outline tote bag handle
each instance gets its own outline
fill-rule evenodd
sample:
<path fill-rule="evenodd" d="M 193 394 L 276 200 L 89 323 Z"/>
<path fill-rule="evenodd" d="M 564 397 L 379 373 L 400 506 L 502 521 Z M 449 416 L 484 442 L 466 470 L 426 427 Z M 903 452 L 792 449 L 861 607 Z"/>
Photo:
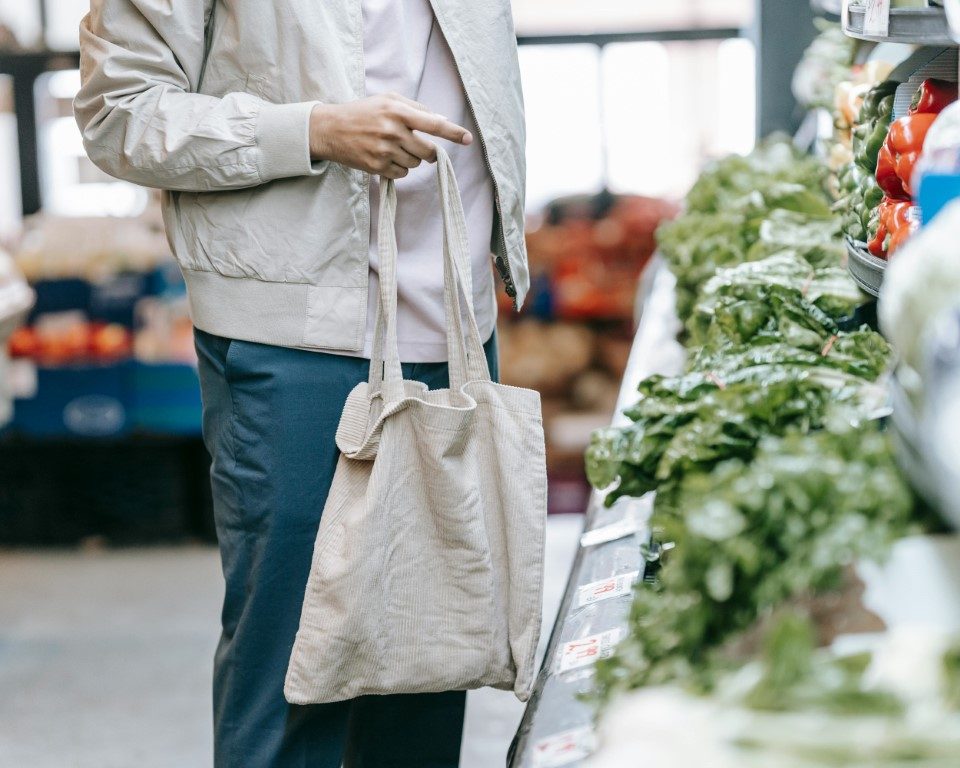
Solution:
<path fill-rule="evenodd" d="M 458 390 L 470 381 L 490 381 L 490 375 L 473 308 L 471 270 L 466 223 L 461 198 L 452 163 L 445 150 L 438 145 L 436 162 L 443 234 L 444 300 L 450 384 L 452 390 Z M 380 266 L 379 298 L 369 380 L 371 392 L 380 391 L 385 402 L 394 402 L 404 397 L 397 336 L 397 243 L 395 228 L 397 199 L 395 181 L 382 178 L 378 236 L 378 250 Z"/>

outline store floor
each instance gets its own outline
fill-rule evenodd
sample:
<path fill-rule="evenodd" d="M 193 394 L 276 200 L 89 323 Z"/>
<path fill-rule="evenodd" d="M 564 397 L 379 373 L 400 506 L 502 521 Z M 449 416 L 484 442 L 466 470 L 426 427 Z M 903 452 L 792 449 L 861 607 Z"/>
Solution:
<path fill-rule="evenodd" d="M 211 764 L 209 688 L 222 584 L 216 552 L 213 548 L 185 547 L 179 548 L 61 552 L 0 552 L 0 767 L 49 768 L 205 768 Z M 510 693 L 484 690 L 469 695 L 461 768 L 489 768 L 501 765 L 523 709 Z M 548 519 L 544 643 L 555 615 L 582 524 L 581 516 L 555 516 Z"/>

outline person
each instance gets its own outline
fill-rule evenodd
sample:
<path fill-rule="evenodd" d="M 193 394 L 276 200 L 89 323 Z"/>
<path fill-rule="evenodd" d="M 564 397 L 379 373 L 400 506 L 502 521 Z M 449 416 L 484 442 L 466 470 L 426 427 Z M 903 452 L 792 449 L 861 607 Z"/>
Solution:
<path fill-rule="evenodd" d="M 260 768 L 363 766 L 455 766 L 459 761 L 465 692 L 373 697 L 330 705 L 290 706 L 283 698 L 284 675 L 298 623 L 319 521 L 338 456 L 334 436 L 346 395 L 368 375 L 377 291 L 377 222 L 379 178 L 398 179 L 398 332 L 404 375 L 439 389 L 447 384 L 440 207 L 432 163 L 438 141 L 448 148 L 463 195 L 472 261 L 474 306 L 492 371 L 496 373 L 494 269 L 519 307 L 529 284 L 523 235 L 525 131 L 516 44 L 509 0 L 94 0 L 81 26 L 81 88 L 74 105 L 90 160 L 112 176 L 160 189 L 168 239 L 184 274 L 196 335 L 203 406 L 203 435 L 212 458 L 214 509 L 225 582 L 221 637 L 214 664 L 214 754 L 217 767 Z"/>

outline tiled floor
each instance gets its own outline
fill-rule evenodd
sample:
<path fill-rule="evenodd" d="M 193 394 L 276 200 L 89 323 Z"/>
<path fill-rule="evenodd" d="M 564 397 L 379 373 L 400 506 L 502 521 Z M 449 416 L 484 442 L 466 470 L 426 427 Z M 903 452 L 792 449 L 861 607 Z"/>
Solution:
<path fill-rule="evenodd" d="M 0 552 L 0 768 L 205 768 L 211 764 L 209 684 L 222 584 L 215 549 L 193 547 L 89 552 Z M 469 694 L 462 768 L 500 767 L 523 709 L 510 693 L 486 690 Z M 545 643 L 560 598 L 582 523 L 580 516 L 551 517 L 548 523 L 544 636 Z"/>

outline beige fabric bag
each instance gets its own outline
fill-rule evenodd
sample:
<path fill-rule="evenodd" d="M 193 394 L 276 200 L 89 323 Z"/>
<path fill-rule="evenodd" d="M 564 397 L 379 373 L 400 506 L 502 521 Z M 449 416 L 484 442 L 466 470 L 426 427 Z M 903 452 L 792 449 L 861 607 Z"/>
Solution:
<path fill-rule="evenodd" d="M 294 704 L 334 702 L 368 694 L 435 692 L 488 686 L 513 690 L 522 701 L 528 698 L 534 678 L 534 658 L 540 630 L 546 491 L 545 453 L 539 393 L 492 383 L 470 302 L 460 298 L 473 296 L 463 211 L 452 164 L 441 149 L 437 163 L 445 235 L 444 270 L 451 389 L 430 392 L 422 383 L 402 380 L 396 337 L 396 188 L 391 180 L 383 183 L 379 227 L 380 303 L 369 382 L 358 384 L 347 400 L 336 437 L 341 454 L 321 521 L 300 623 L 285 682 L 285 697 Z"/>

